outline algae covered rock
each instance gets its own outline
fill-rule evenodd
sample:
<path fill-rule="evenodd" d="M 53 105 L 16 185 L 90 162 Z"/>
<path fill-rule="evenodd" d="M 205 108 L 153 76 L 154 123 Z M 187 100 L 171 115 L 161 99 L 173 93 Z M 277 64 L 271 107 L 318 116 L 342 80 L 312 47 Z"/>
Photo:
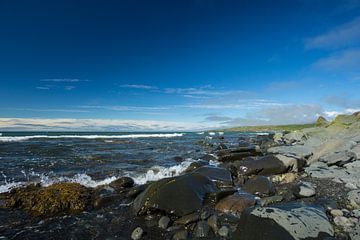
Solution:
<path fill-rule="evenodd" d="M 35 216 L 50 216 L 65 213 L 77 213 L 85 210 L 89 206 L 90 200 L 90 189 L 87 188 L 77 183 L 58 183 L 47 187 L 43 187 L 36 185 L 31 185 L 24 188 L 14 189 L 6 195 L 6 208 L 18 208 L 26 210 Z"/>

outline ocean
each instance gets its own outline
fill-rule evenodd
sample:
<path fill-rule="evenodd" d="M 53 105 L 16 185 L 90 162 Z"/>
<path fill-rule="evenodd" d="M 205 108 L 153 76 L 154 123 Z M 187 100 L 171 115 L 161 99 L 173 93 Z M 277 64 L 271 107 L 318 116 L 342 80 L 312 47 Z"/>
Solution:
<path fill-rule="evenodd" d="M 212 154 L 207 146 L 222 141 L 220 136 L 225 134 L 228 146 L 239 137 L 240 133 L 168 132 L 150 132 L 133 132 L 129 133 L 123 132 L 2 132 L 0 136 L 0 193 L 7 192 L 11 189 L 33 183 L 39 183 L 44 186 L 63 181 L 76 182 L 88 187 L 94 187 L 108 183 L 122 176 L 128 176 L 133 178 L 137 184 L 143 184 L 147 182 L 177 175 L 186 169 L 192 162 L 200 160 L 205 154 Z"/>

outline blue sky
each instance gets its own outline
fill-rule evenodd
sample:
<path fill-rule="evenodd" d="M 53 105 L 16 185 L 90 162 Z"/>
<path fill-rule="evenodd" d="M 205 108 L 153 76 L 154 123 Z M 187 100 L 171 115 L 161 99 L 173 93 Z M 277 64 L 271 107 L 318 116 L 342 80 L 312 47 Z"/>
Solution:
<path fill-rule="evenodd" d="M 360 110 L 360 99 L 357 94 L 360 87 L 360 0 L 233 1 L 206 0 L 182 1 L 90 1 L 37 1 L 3 0 L 0 5 L 0 129 L 11 130 L 183 130 L 246 125 L 300 123 L 313 122 L 319 114 L 330 118 L 339 113 L 349 113 Z"/>

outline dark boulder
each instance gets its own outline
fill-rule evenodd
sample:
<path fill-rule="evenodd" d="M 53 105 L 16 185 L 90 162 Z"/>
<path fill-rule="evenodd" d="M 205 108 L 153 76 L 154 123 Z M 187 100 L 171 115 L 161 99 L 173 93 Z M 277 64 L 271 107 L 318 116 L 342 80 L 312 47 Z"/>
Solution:
<path fill-rule="evenodd" d="M 122 177 L 110 183 L 109 186 L 113 188 L 117 191 L 122 190 L 125 188 L 129 188 L 133 187 L 134 183 L 134 180 L 132 178 L 128 177 Z"/>
<path fill-rule="evenodd" d="M 248 158 L 241 161 L 238 161 L 232 165 L 236 167 L 238 176 L 245 175 L 262 175 L 266 176 L 279 174 L 284 173 L 288 171 L 288 167 L 284 165 L 284 163 L 274 156 L 272 155 L 268 155 L 263 157 L 257 158 Z"/>
<path fill-rule="evenodd" d="M 194 162 L 189 165 L 189 167 L 184 171 L 187 172 L 191 172 L 198 168 L 200 168 L 200 167 L 209 165 L 210 164 L 206 161 L 200 160 L 195 162 Z"/>
<path fill-rule="evenodd" d="M 178 216 L 183 216 L 199 210 L 201 209 L 207 194 L 218 191 L 218 189 L 213 181 L 199 173 L 189 173 L 184 175 L 170 178 L 162 179 L 149 185 L 144 192 L 143 192 L 134 199 L 133 209 L 136 214 L 141 215 L 148 211 L 155 210 L 163 211 L 169 214 L 174 214 Z"/>
<path fill-rule="evenodd" d="M 263 176 L 254 176 L 256 177 L 252 178 L 245 182 L 244 186 L 241 188 L 245 191 L 249 193 L 258 195 L 263 196 L 270 195 L 274 194 L 275 190 L 273 185 L 271 181 L 267 177 Z"/>
<path fill-rule="evenodd" d="M 261 154 L 261 150 L 260 150 L 259 146 L 255 145 L 251 145 L 244 147 L 240 147 L 233 149 L 226 149 L 218 151 L 217 153 L 219 157 L 219 161 L 224 162 L 232 162 L 237 160 L 241 160 L 246 157 L 251 156 L 255 156 Z"/>
<path fill-rule="evenodd" d="M 176 156 L 172 159 L 175 159 L 173 160 L 179 163 L 184 161 L 184 158 L 180 156 Z"/>
<path fill-rule="evenodd" d="M 232 187 L 233 185 L 232 177 L 230 171 L 224 168 L 215 167 L 211 166 L 202 166 L 204 167 L 200 167 L 193 171 L 196 173 L 198 173 L 209 178 L 210 179 L 215 182 L 218 187 Z"/>

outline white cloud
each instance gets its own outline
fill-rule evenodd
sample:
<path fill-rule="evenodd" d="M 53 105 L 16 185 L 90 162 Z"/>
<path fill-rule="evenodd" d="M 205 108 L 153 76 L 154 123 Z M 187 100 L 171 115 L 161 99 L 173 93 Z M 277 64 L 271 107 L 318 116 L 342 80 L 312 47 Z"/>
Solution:
<path fill-rule="evenodd" d="M 50 87 L 38 86 L 37 85 L 36 89 L 41 90 L 50 90 Z"/>
<path fill-rule="evenodd" d="M 209 128 L 209 125 L 203 124 L 196 124 L 188 122 L 159 121 L 139 120 L 124 120 L 102 119 L 56 119 L 34 118 L 0 118 L 0 130 L 32 130 L 37 131 L 41 130 L 76 131 L 148 131 L 176 131 L 197 130 Z"/>
<path fill-rule="evenodd" d="M 73 86 L 65 86 L 64 89 L 69 91 L 74 89 L 77 87 Z"/>
<path fill-rule="evenodd" d="M 326 33 L 306 40 L 305 43 L 305 49 L 333 49 L 345 47 L 351 47 L 356 45 L 360 43 L 360 17 L 357 17 L 352 21 L 337 27 L 334 29 Z"/>
<path fill-rule="evenodd" d="M 122 88 L 138 89 L 150 90 L 153 89 L 157 89 L 157 87 L 153 86 L 146 85 L 130 84 L 124 84 L 119 86 Z"/>
<path fill-rule="evenodd" d="M 335 71 L 339 70 L 344 71 L 357 71 L 360 67 L 360 49 L 356 48 L 357 49 L 349 49 L 342 51 L 336 53 L 330 56 L 323 58 L 319 59 L 318 61 L 313 64 L 314 67 L 322 70 L 331 71 Z"/>
<path fill-rule="evenodd" d="M 308 105 L 290 104 L 278 106 L 266 107 L 254 112 L 249 113 L 244 117 L 233 118 L 229 120 L 225 121 L 221 123 L 223 127 L 245 126 L 268 125 L 294 124 L 310 123 L 315 122 L 318 116 L 323 114 L 321 107 L 317 105 Z"/>
<path fill-rule="evenodd" d="M 53 78 L 51 79 L 43 79 L 40 81 L 45 82 L 69 82 L 73 83 L 78 82 L 87 82 L 90 80 L 85 80 L 74 78 Z"/>

